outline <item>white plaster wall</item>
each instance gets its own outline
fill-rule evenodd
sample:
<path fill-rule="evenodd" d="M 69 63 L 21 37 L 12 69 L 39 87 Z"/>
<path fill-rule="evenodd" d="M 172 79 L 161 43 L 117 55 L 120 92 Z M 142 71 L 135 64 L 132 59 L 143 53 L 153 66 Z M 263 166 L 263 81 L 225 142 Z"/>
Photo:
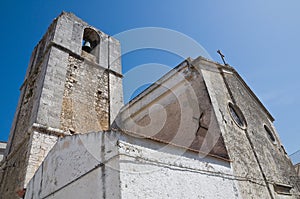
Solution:
<path fill-rule="evenodd" d="M 81 178 L 70 184 L 62 189 L 58 190 L 57 192 L 46 197 L 45 199 L 74 199 L 78 198 L 83 199 L 98 199 L 103 198 L 102 192 L 103 193 L 101 177 L 102 177 L 101 167 L 96 169 L 91 171 Z"/>
<path fill-rule="evenodd" d="M 60 139 L 50 152 L 28 185 L 25 199 L 33 199 L 42 198 L 53 199 L 70 198 L 74 199 L 89 198 L 124 198 L 128 199 L 137 198 L 206 198 L 212 199 L 225 198 L 235 199 L 240 198 L 234 180 L 229 162 L 209 157 L 202 158 L 196 153 L 188 151 L 182 148 L 163 144 L 149 139 L 145 139 L 117 132 L 101 132 L 81 135 L 69 136 L 63 139 Z"/>
<path fill-rule="evenodd" d="M 165 146 L 151 140 L 131 139 L 129 140 L 125 138 L 125 141 L 119 141 L 120 161 L 120 172 L 121 194 L 121 198 L 189 198 L 226 199 L 240 198 L 232 176 L 232 172 L 228 162 L 226 162 L 211 158 L 205 158 L 201 159 L 198 154 L 170 146 Z"/>
<path fill-rule="evenodd" d="M 103 135 L 106 133 L 101 132 L 97 133 L 92 133 L 81 135 L 68 136 L 59 140 L 49 153 L 33 177 L 28 184 L 25 199 L 52 198 L 50 199 L 73 198 L 105 198 L 103 194 L 107 196 L 107 198 L 115 198 L 114 194 L 118 196 L 118 167 L 116 165 L 117 158 L 116 141 L 113 137 L 113 133 L 110 135 Z M 108 165 L 113 165 L 110 167 L 106 166 Z M 115 186 L 115 189 L 110 187 Z"/>

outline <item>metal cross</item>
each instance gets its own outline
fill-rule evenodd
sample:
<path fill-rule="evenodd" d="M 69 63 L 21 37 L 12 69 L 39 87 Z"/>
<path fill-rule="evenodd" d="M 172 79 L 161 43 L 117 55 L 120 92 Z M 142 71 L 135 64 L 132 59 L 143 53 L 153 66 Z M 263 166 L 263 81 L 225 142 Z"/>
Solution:
<path fill-rule="evenodd" d="M 222 60 L 225 66 L 226 65 L 227 66 L 228 65 L 225 61 L 224 57 L 225 57 L 220 50 L 217 50 L 217 52 L 221 57 Z"/>

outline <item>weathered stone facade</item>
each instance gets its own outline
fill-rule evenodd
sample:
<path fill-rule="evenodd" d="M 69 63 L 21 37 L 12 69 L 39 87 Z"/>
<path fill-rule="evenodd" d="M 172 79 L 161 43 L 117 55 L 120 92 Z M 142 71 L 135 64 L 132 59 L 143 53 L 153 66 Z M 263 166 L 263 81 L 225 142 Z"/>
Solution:
<path fill-rule="evenodd" d="M 78 132 L 82 133 L 95 131 L 100 129 L 103 130 L 108 130 L 109 126 L 109 105 L 108 82 L 108 71 L 100 68 L 96 65 L 94 66 L 84 62 L 74 57 L 70 56 L 67 72 L 67 76 L 64 93 L 61 117 L 61 128 L 65 131 L 69 131 L 72 133 Z"/>
<path fill-rule="evenodd" d="M 272 123 L 274 119 L 257 98 L 247 85 L 233 68 L 214 64 L 203 60 L 199 59 L 198 64 L 202 72 L 205 81 L 213 104 L 214 110 L 217 116 L 228 152 L 232 163 L 232 167 L 236 175 L 247 177 L 248 181 L 239 181 L 239 185 L 242 198 L 248 198 L 252 195 L 258 198 L 280 198 L 284 196 L 278 194 L 274 188 L 279 184 L 283 186 L 287 185 L 287 189 L 291 188 L 289 194 L 296 198 L 299 193 L 299 183 L 296 179 L 294 170 L 291 163 L 280 142 L 279 137 Z M 240 110 L 243 115 L 246 122 L 244 129 L 236 124 L 234 120 L 229 113 L 229 102 L 235 104 Z M 251 182 L 251 179 L 256 179 L 256 182 Z M 271 130 L 268 132 L 266 128 Z"/>
<path fill-rule="evenodd" d="M 149 138 L 183 147 L 210 156 L 230 160 L 234 175 L 239 176 L 243 180 L 237 180 L 240 198 L 283 198 L 285 194 L 289 195 L 293 198 L 299 197 L 300 184 L 292 164 L 281 143 L 278 135 L 272 123 L 274 119 L 234 69 L 229 66 L 223 66 L 200 57 L 192 61 L 184 62 L 155 83 L 123 108 L 117 121 L 117 126 L 122 130 L 135 133 L 139 136 L 143 135 Z M 171 109 L 167 108 L 172 105 L 174 100 L 179 101 L 177 106 Z M 284 189 L 286 193 L 277 192 L 278 187 Z M 173 120 L 168 120 L 170 114 Z M 175 114 L 182 114 L 177 118 Z M 167 94 L 171 92 L 173 95 Z"/>
<path fill-rule="evenodd" d="M 233 68 L 216 63 L 200 57 L 194 60 L 186 60 L 155 83 L 122 108 L 112 127 L 114 131 L 71 136 L 60 139 L 51 151 L 29 184 L 25 198 L 49 198 L 53 199 L 66 198 L 153 198 L 233 198 L 296 199 L 300 197 L 299 179 L 290 161 L 281 144 L 277 134 L 272 124 L 273 118 Z"/>
<path fill-rule="evenodd" d="M 59 137 L 63 137 L 67 135 L 96 131 L 109 130 L 111 122 L 116 116 L 123 103 L 122 81 L 120 55 L 120 45 L 117 40 L 92 27 L 71 13 L 63 13 L 55 19 L 42 39 L 33 51 L 24 82 L 21 88 L 21 93 L 5 154 L 5 159 L 0 166 L 5 171 L 0 174 L 1 180 L 0 189 L 1 197 L 6 199 L 17 198 L 16 192 L 23 190 Z M 85 51 L 82 46 L 83 41 L 90 41 L 93 45 L 90 52 Z M 110 80 L 114 84 L 109 86 Z"/>

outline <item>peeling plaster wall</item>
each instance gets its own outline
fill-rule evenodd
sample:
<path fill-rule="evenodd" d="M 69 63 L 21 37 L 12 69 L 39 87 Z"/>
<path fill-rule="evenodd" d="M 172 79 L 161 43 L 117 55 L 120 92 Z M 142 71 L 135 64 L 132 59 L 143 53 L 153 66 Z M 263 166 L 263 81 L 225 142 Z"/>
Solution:
<path fill-rule="evenodd" d="M 224 161 L 208 157 L 203 158 L 196 153 L 185 150 L 181 148 L 163 144 L 146 139 L 137 139 L 125 136 L 119 142 L 120 166 L 121 198 L 196 198 L 208 198 L 221 199 L 228 198 L 235 199 L 240 198 L 229 163 Z"/>
<path fill-rule="evenodd" d="M 207 155 L 217 156 L 221 158 L 228 159 L 227 152 L 212 107 L 205 84 L 199 72 L 185 62 L 182 63 L 141 94 L 127 104 L 122 110 L 116 121 L 116 128 L 132 132 L 138 135 L 152 138 L 159 141 L 169 143 Z"/>
<path fill-rule="evenodd" d="M 232 171 L 228 162 L 209 157 L 201 158 L 197 153 L 189 152 L 180 148 L 166 145 L 147 139 L 138 138 L 118 132 L 99 132 L 80 135 L 69 136 L 59 140 L 50 152 L 28 185 L 25 199 L 45 198 L 49 199 L 68 198 L 240 198 L 232 175 Z"/>
<path fill-rule="evenodd" d="M 72 198 L 120 198 L 119 179 L 118 151 L 117 144 L 116 133 L 100 132 L 80 135 L 69 136 L 59 140 L 49 153 L 48 155 L 28 185 L 25 199 L 36 199 L 45 198 L 49 199 Z"/>

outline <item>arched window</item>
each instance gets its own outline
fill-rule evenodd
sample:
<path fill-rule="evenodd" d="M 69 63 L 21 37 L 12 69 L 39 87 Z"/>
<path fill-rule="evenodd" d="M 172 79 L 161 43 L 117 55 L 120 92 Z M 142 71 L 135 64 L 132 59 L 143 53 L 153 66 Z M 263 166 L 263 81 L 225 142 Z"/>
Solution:
<path fill-rule="evenodd" d="M 230 114 L 230 115 L 235 123 L 241 128 L 244 129 L 246 129 L 247 125 L 245 118 L 242 112 L 237 105 L 233 104 L 230 102 L 228 105 L 229 110 Z"/>
<path fill-rule="evenodd" d="M 265 130 L 269 139 L 274 143 L 276 143 L 276 139 L 273 133 L 267 125 L 264 125 Z"/>
<path fill-rule="evenodd" d="M 97 32 L 94 30 L 90 28 L 85 28 L 84 31 L 82 42 L 82 50 L 90 54 L 95 56 L 95 61 L 98 62 L 99 54 L 99 48 L 100 38 Z"/>

